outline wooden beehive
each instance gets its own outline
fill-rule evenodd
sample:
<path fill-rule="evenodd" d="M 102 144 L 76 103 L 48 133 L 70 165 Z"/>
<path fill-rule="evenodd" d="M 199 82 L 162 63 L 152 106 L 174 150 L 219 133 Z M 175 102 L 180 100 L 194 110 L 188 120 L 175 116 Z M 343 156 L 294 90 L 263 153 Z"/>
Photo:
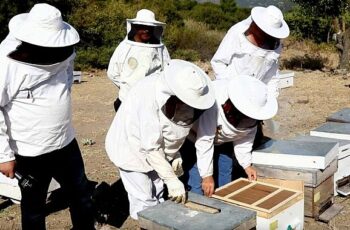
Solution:
<path fill-rule="evenodd" d="M 334 202 L 334 173 L 337 169 L 337 161 L 335 160 L 324 170 L 310 169 L 300 168 L 296 168 L 272 166 L 260 165 L 253 165 L 257 170 L 257 172 L 259 179 L 265 179 L 270 178 L 288 180 L 292 180 L 292 179 L 304 181 L 304 212 L 305 216 L 310 217 L 316 218 L 317 220 L 321 213 L 330 207 Z"/>
<path fill-rule="evenodd" d="M 224 201 L 244 207 L 253 210 L 257 211 L 257 216 L 269 219 L 295 203 L 303 199 L 303 192 L 299 190 L 290 189 L 279 186 L 257 181 L 250 181 L 244 178 L 240 178 L 228 184 L 217 189 L 213 197 Z"/>

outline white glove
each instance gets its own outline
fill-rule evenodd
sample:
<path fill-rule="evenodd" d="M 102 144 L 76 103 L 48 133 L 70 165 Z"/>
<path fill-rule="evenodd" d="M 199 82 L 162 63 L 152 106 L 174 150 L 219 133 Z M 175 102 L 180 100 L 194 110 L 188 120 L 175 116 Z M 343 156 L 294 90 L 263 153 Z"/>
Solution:
<path fill-rule="evenodd" d="M 181 157 L 180 156 L 176 158 L 172 161 L 172 167 L 176 176 L 179 177 L 183 175 L 184 173 L 182 165 L 183 161 Z"/>
<path fill-rule="evenodd" d="M 165 181 L 165 183 L 167 186 L 170 200 L 175 201 L 175 203 L 185 203 L 187 199 L 186 194 L 186 192 L 183 184 L 180 180 L 176 178 L 177 179 L 170 179 L 172 180 Z"/>

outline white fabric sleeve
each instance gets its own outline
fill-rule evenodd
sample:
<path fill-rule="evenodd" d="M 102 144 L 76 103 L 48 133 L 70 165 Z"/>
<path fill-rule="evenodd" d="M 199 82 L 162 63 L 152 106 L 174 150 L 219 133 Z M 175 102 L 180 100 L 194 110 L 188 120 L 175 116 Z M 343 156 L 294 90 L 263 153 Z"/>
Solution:
<path fill-rule="evenodd" d="M 279 95 L 279 86 L 278 88 L 279 80 L 278 68 L 279 68 L 278 62 L 275 62 L 267 72 L 262 80 L 268 87 L 268 92 L 275 96 L 277 98 Z"/>
<path fill-rule="evenodd" d="M 117 47 L 112 56 L 109 63 L 107 71 L 107 75 L 110 80 L 112 80 L 113 83 L 119 87 L 120 87 L 118 82 L 117 80 L 119 76 L 120 78 L 120 71 L 121 73 L 120 67 L 117 61 L 118 60 L 118 56 L 120 55 L 118 47 Z"/>
<path fill-rule="evenodd" d="M 211 63 L 216 79 L 222 79 L 227 78 L 225 74 L 227 66 L 231 63 L 233 55 L 234 55 L 235 51 L 235 42 L 234 35 L 235 31 L 231 26 L 231 28 L 224 37 L 212 59 L 211 58 Z"/>
<path fill-rule="evenodd" d="M 166 64 L 170 62 L 171 58 L 169 53 L 168 50 L 164 44 L 163 57 L 163 63 Z"/>
<path fill-rule="evenodd" d="M 177 179 L 172 167 L 168 161 L 164 152 L 161 147 L 162 139 L 160 124 L 158 115 L 158 111 L 155 104 L 151 105 L 146 104 L 139 110 L 143 110 L 138 112 L 139 116 L 140 132 L 140 143 L 141 141 L 140 151 L 145 153 L 146 159 L 150 165 L 157 173 L 162 180 L 166 183 L 170 180 Z"/>
<path fill-rule="evenodd" d="M 214 139 L 216 134 L 218 114 L 216 104 L 214 104 L 211 108 L 204 112 L 200 117 L 198 121 L 197 138 L 195 143 L 197 159 L 197 164 L 199 173 L 202 178 L 213 175 L 213 165 L 214 143 Z"/>
<path fill-rule="evenodd" d="M 247 135 L 233 142 L 234 146 L 234 151 L 236 158 L 238 162 L 244 169 L 250 166 L 251 166 L 252 160 L 251 152 L 257 129 L 257 127 L 253 127 L 247 134 Z"/>
<path fill-rule="evenodd" d="M 9 92 L 10 90 L 7 85 L 6 81 L 6 77 L 1 76 L 0 79 L 0 163 L 2 163 L 10 161 L 15 160 L 14 153 L 9 144 L 9 137 L 7 133 L 7 124 L 6 124 L 3 112 L 3 107 L 9 102 L 11 97 Z"/>
<path fill-rule="evenodd" d="M 74 60 L 76 56 L 75 51 L 74 54 L 71 58 L 69 62 L 69 66 L 67 68 L 68 84 L 69 89 L 71 89 L 74 79 L 74 74 L 73 76 L 74 68 Z"/>

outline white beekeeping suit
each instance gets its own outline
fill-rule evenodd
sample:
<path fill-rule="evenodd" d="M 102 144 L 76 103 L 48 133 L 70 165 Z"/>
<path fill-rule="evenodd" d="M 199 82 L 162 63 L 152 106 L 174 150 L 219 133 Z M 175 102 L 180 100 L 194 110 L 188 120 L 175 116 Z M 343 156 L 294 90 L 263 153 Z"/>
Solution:
<path fill-rule="evenodd" d="M 225 36 L 211 61 L 214 72 L 217 79 L 231 78 L 232 76 L 243 75 L 253 76 L 268 85 L 269 91 L 277 97 L 279 93 L 278 88 L 278 81 L 271 79 L 275 76 L 278 80 L 278 69 L 279 65 L 278 60 L 281 53 L 282 47 L 279 40 L 288 37 L 289 33 L 289 28 L 283 18 L 283 13 L 276 7 L 271 6 L 267 7 L 255 7 L 252 9 L 250 17 L 238 23 L 231 27 Z M 264 45 L 258 46 L 252 43 L 247 36 L 247 32 L 251 27 L 252 23 L 255 23 L 262 33 L 266 33 L 264 36 L 268 37 L 265 42 L 269 42 L 268 39 L 276 40 L 275 46 L 267 48 Z"/>
<path fill-rule="evenodd" d="M 162 70 L 165 64 L 169 62 L 170 58 L 168 51 L 164 44 L 162 43 L 161 38 L 165 24 L 156 20 L 153 12 L 149 10 L 143 9 L 138 12 L 136 18 L 132 19 L 127 19 L 127 36 L 117 47 L 110 61 L 108 68 L 107 75 L 115 84 L 119 89 L 119 100 L 124 101 L 129 90 L 137 82 L 143 78 L 151 74 Z M 135 25 L 142 25 L 147 26 L 152 29 L 152 38 L 146 42 L 140 42 L 134 41 L 134 36 L 136 32 Z"/>
<path fill-rule="evenodd" d="M 121 106 L 111 125 L 106 138 L 106 150 L 110 159 L 119 169 L 121 178 L 128 193 L 130 205 L 130 214 L 132 218 L 137 219 L 137 213 L 148 207 L 153 206 L 163 201 L 163 182 L 167 185 L 170 197 L 177 202 L 184 202 L 186 198 L 184 186 L 177 177 L 170 161 L 176 161 L 180 157 L 178 152 L 195 120 L 200 112 L 213 106 L 215 99 L 211 87 L 209 77 L 198 67 L 191 63 L 179 60 L 171 60 L 163 72 L 155 73 L 141 81 L 132 88 L 128 96 Z M 206 170 L 213 170 L 211 168 L 205 165 Z"/>

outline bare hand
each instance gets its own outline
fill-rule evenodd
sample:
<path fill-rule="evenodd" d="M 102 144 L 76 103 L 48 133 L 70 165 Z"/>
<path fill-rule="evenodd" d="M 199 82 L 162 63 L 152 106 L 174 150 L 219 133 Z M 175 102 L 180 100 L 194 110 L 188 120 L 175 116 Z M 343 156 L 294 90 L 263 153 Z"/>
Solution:
<path fill-rule="evenodd" d="M 245 171 L 247 175 L 249 180 L 251 181 L 252 180 L 256 180 L 257 178 L 257 173 L 255 169 L 251 166 L 247 166 L 249 167 L 245 168 Z"/>
<path fill-rule="evenodd" d="M 208 197 L 212 196 L 212 195 L 214 192 L 214 188 L 215 184 L 214 180 L 212 176 L 207 176 L 209 177 L 204 177 L 202 180 L 202 189 L 204 193 L 204 195 Z"/>
<path fill-rule="evenodd" d="M 10 178 L 14 178 L 14 170 L 15 166 L 15 162 L 14 160 L 12 161 L 1 163 L 0 164 L 0 172 L 5 175 L 5 176 Z"/>

